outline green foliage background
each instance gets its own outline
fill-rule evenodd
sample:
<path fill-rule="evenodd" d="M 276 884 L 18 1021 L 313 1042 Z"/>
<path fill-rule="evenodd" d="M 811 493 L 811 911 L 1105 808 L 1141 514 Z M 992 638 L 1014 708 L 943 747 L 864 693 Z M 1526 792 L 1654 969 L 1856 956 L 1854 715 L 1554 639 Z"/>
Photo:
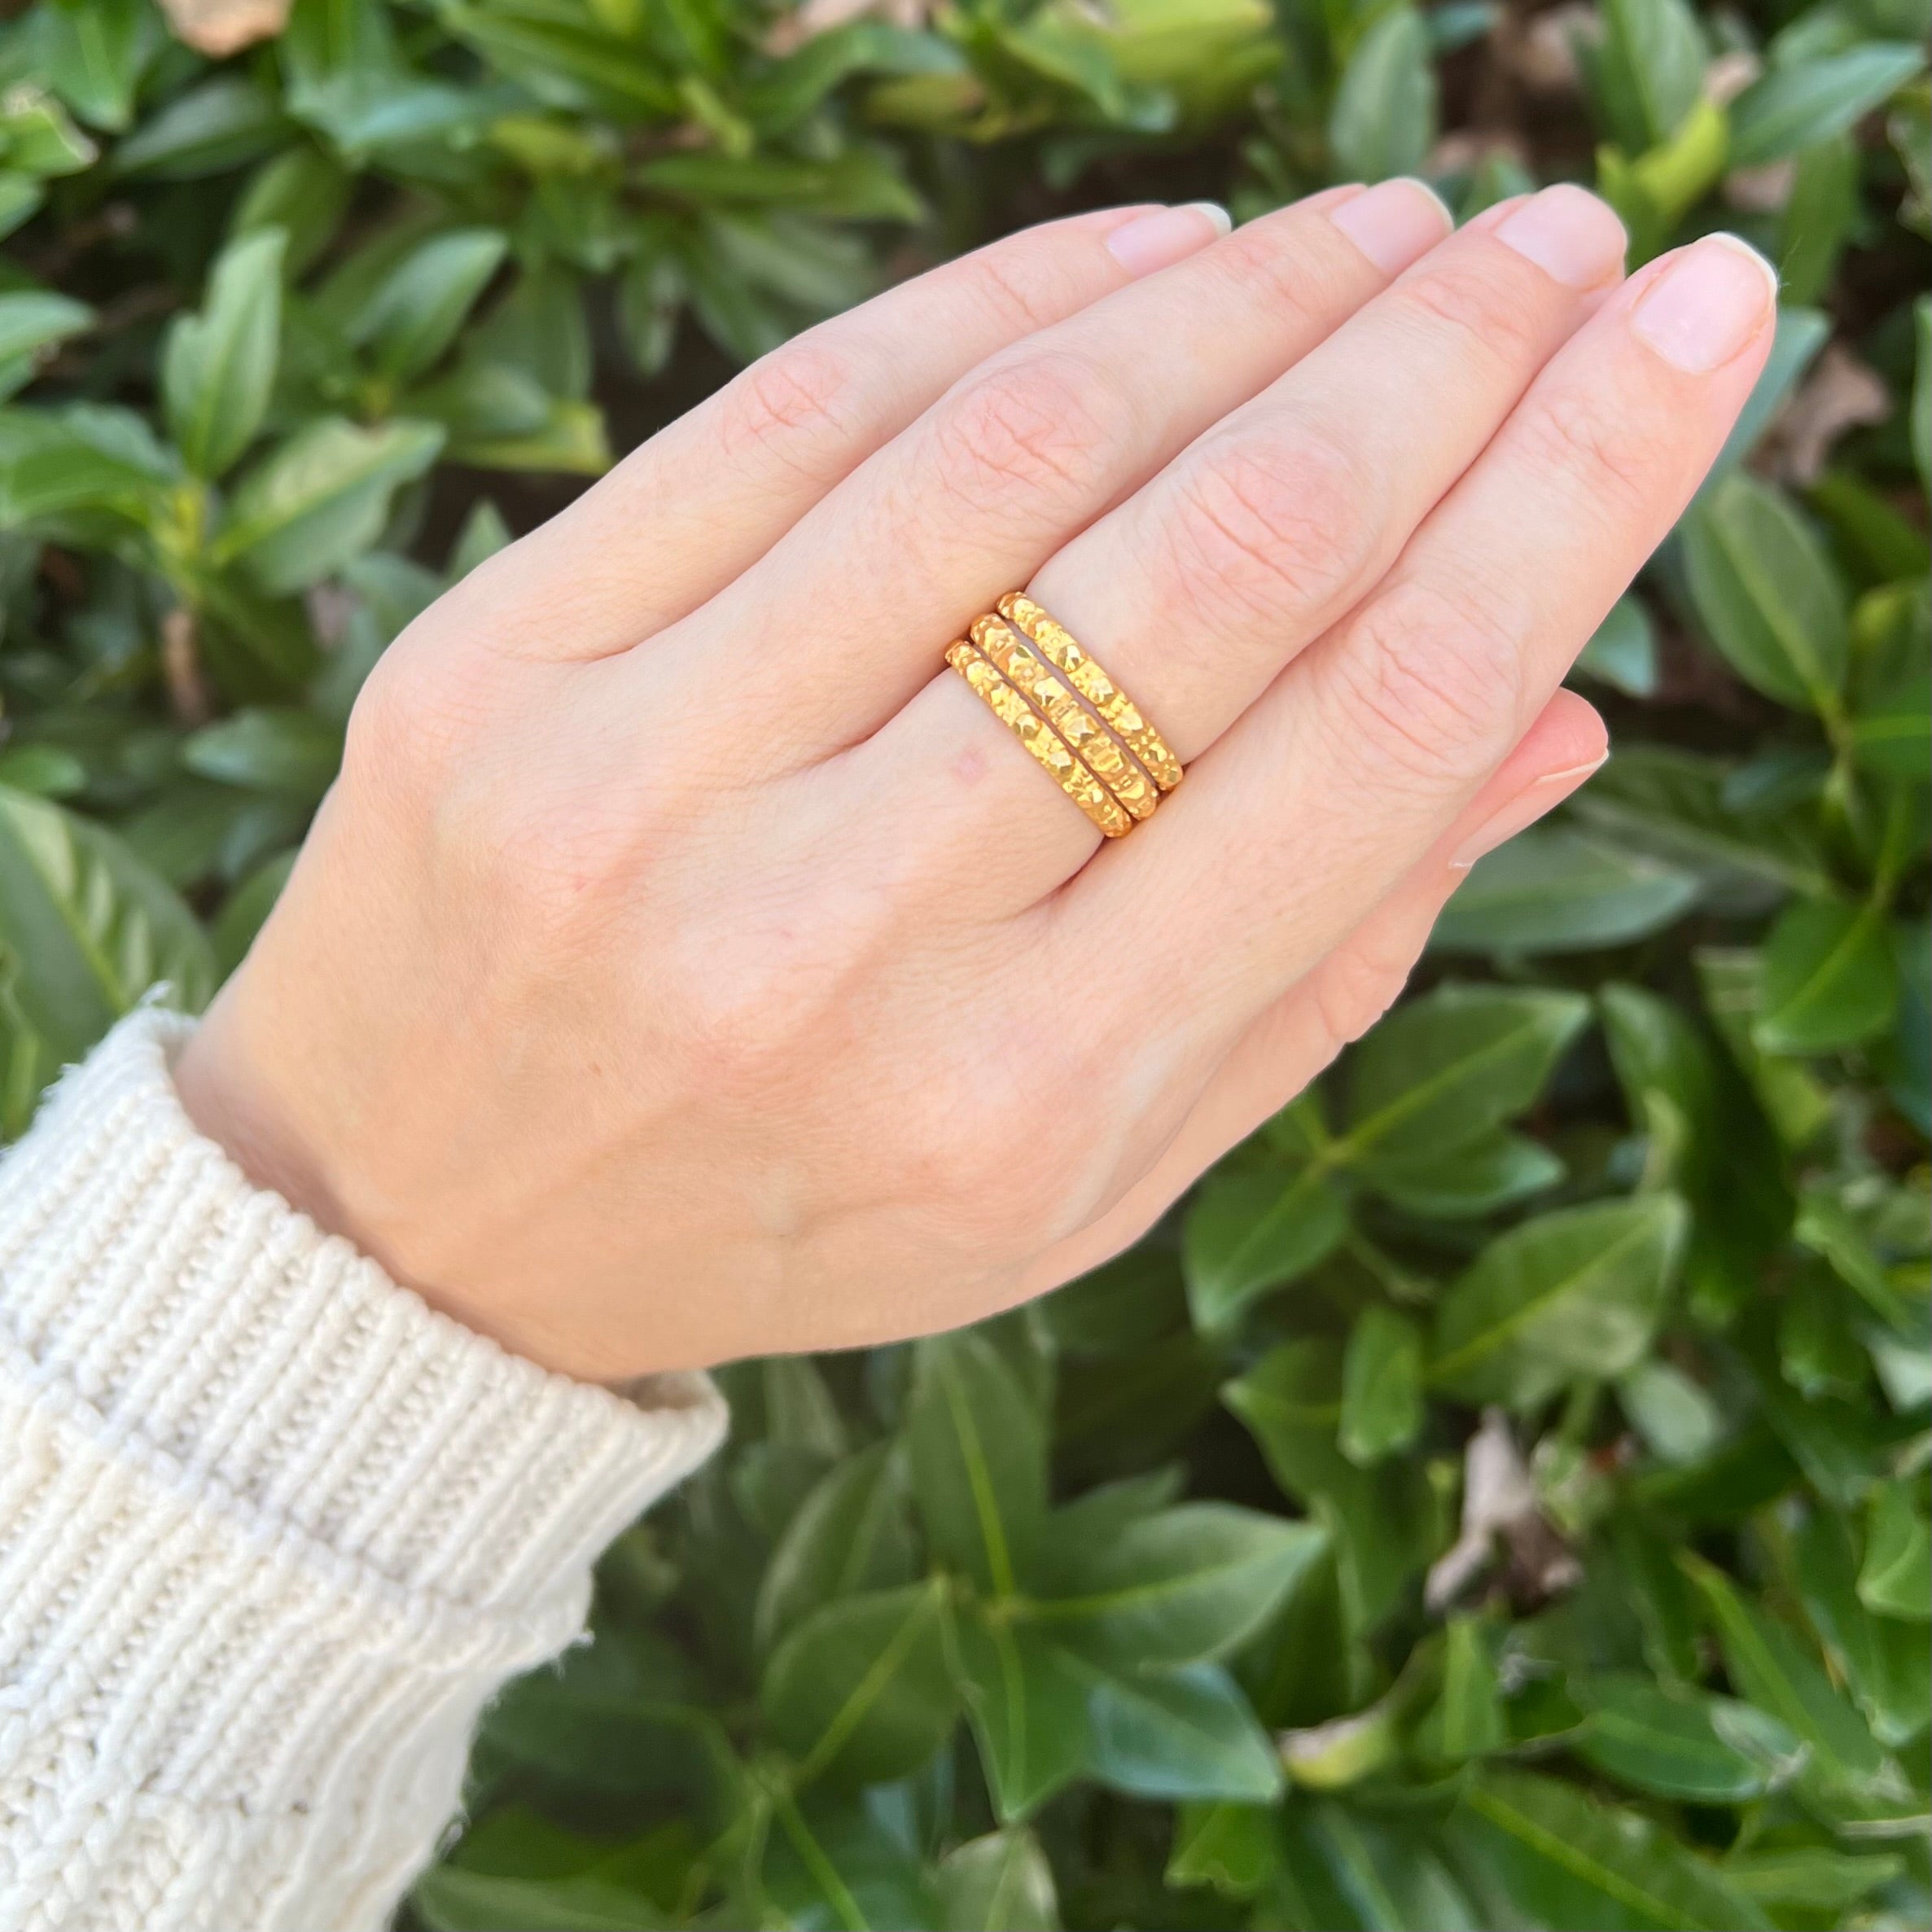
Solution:
<path fill-rule="evenodd" d="M 1627 217 L 1640 258 L 1714 225 L 1741 228 L 1782 265 L 1786 300 L 1772 366 L 1720 475 L 1589 649 L 1578 677 L 1612 716 L 1616 756 L 1562 818 L 1486 859 L 1451 908 L 1409 997 L 1325 1080 L 1220 1166 L 1142 1249 L 1034 1310 L 916 1347 L 733 1369 L 734 1442 L 679 1499 L 625 1536 L 601 1571 L 595 1642 L 505 1698 L 475 1754 L 471 1826 L 407 1908 L 423 1926 L 1908 1928 L 1928 1924 L 1927 717 L 1928 121 L 1925 0 L 1602 0 L 1535 13 L 1508 0 L 906 0 L 835 25 L 756 0 L 304 0 L 280 37 L 221 62 L 191 52 L 145 0 L 34 0 L 0 30 L 0 1069 L 6 1127 L 157 977 L 199 1003 L 246 948 L 331 773 L 360 676 L 437 590 L 747 357 L 918 264 L 1062 206 L 1219 194 L 1244 216 L 1332 180 L 1422 169 L 1464 213 L 1544 177 L 1593 181 Z"/>

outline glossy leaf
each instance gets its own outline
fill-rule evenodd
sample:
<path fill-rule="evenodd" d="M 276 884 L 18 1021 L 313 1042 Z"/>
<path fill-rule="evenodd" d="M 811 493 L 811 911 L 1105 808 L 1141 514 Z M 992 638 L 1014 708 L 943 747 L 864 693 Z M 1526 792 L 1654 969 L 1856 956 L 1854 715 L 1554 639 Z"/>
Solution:
<path fill-rule="evenodd" d="M 1805 1750 L 1796 1736 L 1766 1714 L 1738 1702 L 1667 1693 L 1644 1677 L 1608 1676 L 1573 1680 L 1570 1689 L 1588 1716 L 1569 1746 L 1593 1769 L 1636 1793 L 1696 1803 L 1734 1804 L 1759 1798 L 1790 1780 L 1805 1763 Z"/>
<path fill-rule="evenodd" d="M 213 962 L 208 944 L 186 906 L 108 830 L 50 801 L 0 786 L 0 946 L 15 965 L 11 995 L 33 1032 L 60 1061 L 77 1060 L 153 986 L 168 984 L 175 1003 L 194 1011 L 213 990 Z"/>
<path fill-rule="evenodd" d="M 1845 593 L 1816 532 L 1776 489 L 1744 471 L 1731 473 L 1697 509 L 1684 526 L 1685 563 L 1697 611 L 1709 636 L 1739 675 L 1760 691 L 1785 704 L 1828 714 L 1836 708 L 1846 670 L 1848 646 Z"/>
<path fill-rule="evenodd" d="M 828 1775 L 845 1784 L 871 1783 L 903 1775 L 926 1762 L 944 1741 L 957 1715 L 957 1694 L 947 1665 L 942 1628 L 946 1600 L 941 1587 L 928 1583 L 843 1599 L 810 1614 L 778 1646 L 763 1674 L 759 1699 L 775 1734 L 799 1759 L 801 1781 Z"/>
<path fill-rule="evenodd" d="M 1225 1505 L 1192 1504 L 1162 1510 L 1084 1544 L 1058 1539 L 1048 1560 L 1052 1594 L 1032 1604 L 1027 1615 L 1055 1641 L 1102 1662 L 1160 1670 L 1223 1656 L 1267 1619 L 1283 1595 L 1295 1586 L 1324 1544 L 1320 1529 Z"/>
<path fill-rule="evenodd" d="M 1577 1932 L 1768 1932 L 1771 1921 L 1755 1902 L 1733 1886 L 1718 1867 L 1679 1844 L 1638 1814 L 1598 1804 L 1575 1787 L 1532 1772 L 1491 1767 L 1480 1769 L 1464 1787 L 1458 1817 L 1507 1895 L 1531 1922 L 1579 1929 Z"/>
<path fill-rule="evenodd" d="M 1797 901 L 1782 914 L 1769 936 L 1763 958 L 1761 1007 L 1754 1031 L 1758 1046 L 1768 1053 L 1809 1054 L 1855 1045 L 1882 1032 L 1891 1018 L 1899 994 L 1889 933 L 1877 909 L 1831 900 Z"/>
<path fill-rule="evenodd" d="M 1838 54 L 1772 70 L 1746 90 L 1731 108 L 1731 156 L 1735 165 L 1747 166 L 1778 159 L 1842 132 L 1923 68 L 1925 55 L 1918 46 L 1873 41 Z"/>
<path fill-rule="evenodd" d="M 1481 859 L 1438 921 L 1430 944 L 1434 950 L 1503 955 L 1585 951 L 1634 941 L 1667 927 L 1695 901 L 1700 890 L 1695 876 L 1680 868 L 1563 827 L 1534 827 Z"/>
<path fill-rule="evenodd" d="M 178 319 L 170 333 L 163 362 L 163 392 L 169 430 L 190 470 L 205 478 L 218 477 L 244 452 L 261 425 L 274 383 L 279 350 L 283 269 L 287 236 L 278 227 L 252 230 L 230 243 L 215 263 L 202 312 Z"/>
<path fill-rule="evenodd" d="M 1235 1682 L 1216 1664 L 1198 1664 L 1168 1675 L 1092 1673 L 1089 1711 L 1093 1775 L 1111 1788 L 1145 1798 L 1267 1802 L 1281 1789 L 1281 1774 L 1273 1750 Z"/>
<path fill-rule="evenodd" d="M 1042 1419 L 1014 1373 L 984 1335 L 966 1333 L 934 1338 L 919 1345 L 914 1385 L 907 1413 L 906 1431 L 914 1489 L 929 1544 L 938 1556 L 970 1575 L 985 1590 L 1010 1596 L 1031 1571 L 1045 1512 L 1045 1448 Z"/>
<path fill-rule="evenodd" d="M 944 1908 L 945 1932 L 1057 1932 L 1060 1923 L 1053 1871 L 1036 1838 L 1023 1828 L 1014 1828 L 969 1841 L 948 1854 L 940 1866 L 939 1883 Z"/>
<path fill-rule="evenodd" d="M 1351 1054 L 1347 1067 L 1349 1099 L 1346 1145 L 1351 1155 L 1385 1162 L 1431 1159 L 1479 1140 L 1531 1105 L 1560 1058 L 1588 1021 L 1588 1002 L 1561 992 L 1450 984 L 1401 1006 Z"/>
<path fill-rule="evenodd" d="M 1352 1330 L 1344 1357 L 1343 1395 L 1337 1440 L 1344 1456 L 1365 1467 L 1408 1445 L 1417 1433 L 1422 1420 L 1423 1337 L 1413 1322 L 1395 1311 L 1377 1304 L 1365 1311 Z"/>
<path fill-rule="evenodd" d="M 435 459 L 444 438 L 439 427 L 396 419 L 378 429 L 363 429 L 339 418 L 318 418 L 270 453 L 240 479 L 215 550 L 218 559 L 241 563 L 270 593 L 284 593 L 305 587 L 345 564 L 375 542 L 396 488 L 421 475 Z"/>
<path fill-rule="evenodd" d="M 1449 1289 L 1439 1310 L 1428 1373 L 1431 1383 L 1465 1400 L 1501 1401 L 1520 1407 L 1533 1404 L 1575 1378 L 1614 1375 L 1634 1365 L 1655 1330 L 1689 1230 L 1682 1200 L 1661 1192 L 1632 1200 L 1551 1213 L 1502 1237 Z"/>
<path fill-rule="evenodd" d="M 1210 1331 L 1227 1327 L 1257 1295 L 1298 1279 L 1330 1254 L 1347 1231 L 1347 1203 L 1316 1167 L 1311 1166 L 1286 1180 L 1265 1175 L 1216 1176 L 1201 1189 L 1187 1220 L 1182 1259 L 1189 1304 L 1198 1326 Z"/>

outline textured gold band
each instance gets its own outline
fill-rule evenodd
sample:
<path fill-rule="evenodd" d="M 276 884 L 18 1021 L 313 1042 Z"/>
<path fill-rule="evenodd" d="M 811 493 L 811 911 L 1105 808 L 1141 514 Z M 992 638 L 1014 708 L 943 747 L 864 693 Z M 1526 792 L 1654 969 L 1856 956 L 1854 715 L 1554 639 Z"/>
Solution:
<path fill-rule="evenodd" d="M 1073 751 L 1059 734 L 974 645 L 962 639 L 948 646 L 945 659 L 1105 835 L 1116 839 L 1132 829 L 1134 821 L 1116 797 Z"/>
<path fill-rule="evenodd" d="M 1048 612 L 1020 593 L 1009 593 L 998 599 L 998 613 L 1020 630 L 1054 668 L 1064 675 L 1105 724 L 1134 754 L 1163 793 L 1174 788 L 1184 776 L 1181 763 L 1128 697 Z"/>
<path fill-rule="evenodd" d="M 1077 757 L 1093 772 L 1137 821 L 1150 817 L 1159 804 L 1159 794 L 1145 771 L 1121 747 L 1055 670 L 1032 651 L 1019 633 L 1001 618 L 989 615 L 976 619 L 970 631 L 972 641 L 994 667 L 1045 716 Z"/>

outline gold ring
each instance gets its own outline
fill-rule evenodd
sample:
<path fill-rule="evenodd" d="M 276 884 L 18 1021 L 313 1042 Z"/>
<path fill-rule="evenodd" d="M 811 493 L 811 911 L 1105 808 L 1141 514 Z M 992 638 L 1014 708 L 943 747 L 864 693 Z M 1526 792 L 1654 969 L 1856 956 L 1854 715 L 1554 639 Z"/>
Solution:
<path fill-rule="evenodd" d="M 1163 792 L 1172 790 L 1181 780 L 1184 768 L 1163 739 L 1124 692 L 1047 611 L 1022 594 L 1012 591 L 998 599 L 997 611 L 1026 635 L 1056 669 L 1063 673 L 1106 725 L 1132 751 Z"/>
<path fill-rule="evenodd" d="M 1071 749 L 1106 785 L 1134 820 L 1145 820 L 1157 808 L 1160 794 L 1146 772 L 1086 708 L 1060 675 L 1032 651 L 1018 632 L 1003 619 L 988 614 L 976 619 L 970 629 L 971 640 L 997 669 L 1044 715 Z"/>
<path fill-rule="evenodd" d="M 962 639 L 948 647 L 947 660 L 1106 836 L 1117 839 L 1132 829 L 1134 821 L 1117 799 L 1072 751 L 1062 738 L 972 643 Z"/>

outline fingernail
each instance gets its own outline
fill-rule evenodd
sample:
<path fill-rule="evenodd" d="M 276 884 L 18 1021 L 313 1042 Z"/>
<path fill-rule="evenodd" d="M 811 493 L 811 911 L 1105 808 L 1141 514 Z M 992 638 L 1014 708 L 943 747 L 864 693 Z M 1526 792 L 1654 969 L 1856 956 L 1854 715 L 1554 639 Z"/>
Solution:
<path fill-rule="evenodd" d="M 1632 314 L 1634 330 L 1658 354 L 1679 369 L 1690 373 L 1706 373 L 1732 360 L 1755 337 L 1775 306 L 1778 278 L 1768 261 L 1733 234 L 1720 233 L 1707 236 L 1678 254 L 1644 295 Z"/>
<path fill-rule="evenodd" d="M 1607 752 L 1592 761 L 1540 777 L 1501 806 L 1458 847 L 1449 861 L 1452 870 L 1466 870 L 1482 857 L 1538 821 L 1606 762 Z"/>
<path fill-rule="evenodd" d="M 1579 290 L 1592 288 L 1614 278 L 1622 269 L 1628 241 L 1622 223 L 1606 203 L 1583 189 L 1569 184 L 1557 184 L 1532 196 L 1495 229 L 1496 238 L 1567 287 Z"/>
<path fill-rule="evenodd" d="M 1111 232 L 1105 239 L 1107 249 L 1132 276 L 1142 276 L 1181 261 L 1232 230 L 1231 217 L 1216 204 L 1198 203 L 1160 210 L 1141 217 Z"/>
<path fill-rule="evenodd" d="M 1328 212 L 1328 219 L 1387 275 L 1395 275 L 1443 239 L 1453 225 L 1447 207 L 1427 185 L 1412 177 L 1397 177 L 1380 183 Z"/>

